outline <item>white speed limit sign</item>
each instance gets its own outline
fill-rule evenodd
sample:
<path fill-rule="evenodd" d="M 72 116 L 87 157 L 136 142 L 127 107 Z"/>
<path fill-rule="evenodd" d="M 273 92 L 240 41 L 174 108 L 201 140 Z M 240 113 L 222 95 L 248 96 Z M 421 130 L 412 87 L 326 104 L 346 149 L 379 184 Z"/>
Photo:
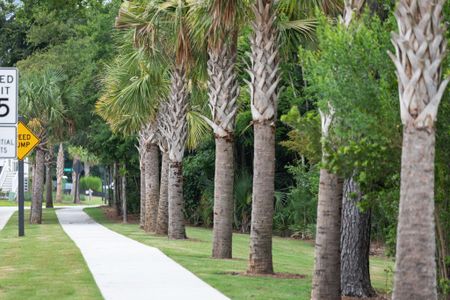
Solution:
<path fill-rule="evenodd" d="M 18 72 L 16 68 L 0 68 L 0 126 L 5 125 L 14 125 L 17 123 L 18 109 L 17 103 L 18 97 Z"/>

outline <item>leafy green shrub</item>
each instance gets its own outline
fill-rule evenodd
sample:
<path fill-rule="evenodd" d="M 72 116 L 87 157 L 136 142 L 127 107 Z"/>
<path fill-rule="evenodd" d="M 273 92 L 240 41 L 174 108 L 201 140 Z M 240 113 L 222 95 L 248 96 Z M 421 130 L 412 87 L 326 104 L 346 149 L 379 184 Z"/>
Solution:
<path fill-rule="evenodd" d="M 101 178 L 97 177 L 90 176 L 88 177 L 84 177 L 80 179 L 80 189 L 83 190 L 92 190 L 98 192 L 100 192 L 102 189 L 102 182 Z"/>

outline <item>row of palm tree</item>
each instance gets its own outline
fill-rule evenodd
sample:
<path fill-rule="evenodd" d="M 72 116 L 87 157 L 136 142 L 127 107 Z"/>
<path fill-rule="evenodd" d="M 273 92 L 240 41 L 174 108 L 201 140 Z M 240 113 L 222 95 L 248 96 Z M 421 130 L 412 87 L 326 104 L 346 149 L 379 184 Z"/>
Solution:
<path fill-rule="evenodd" d="M 158 163 L 155 153 L 151 163 L 144 153 L 156 148 L 159 139 L 165 139 L 168 152 L 168 237 L 174 239 L 185 238 L 182 186 L 182 163 L 188 132 L 192 132 L 193 122 L 188 122 L 188 110 L 194 117 L 192 101 L 195 96 L 195 84 L 206 82 L 209 99 L 210 117 L 203 112 L 202 118 L 212 127 L 216 140 L 216 159 L 213 258 L 232 258 L 232 236 L 234 164 L 233 144 L 236 116 L 238 109 L 239 86 L 236 67 L 239 31 L 242 26 L 252 26 L 253 32 L 250 40 L 252 55 L 248 71 L 255 140 L 255 155 L 249 273 L 273 273 L 272 258 L 272 230 L 275 160 L 275 129 L 278 94 L 281 77 L 278 71 L 280 62 L 278 33 L 280 29 L 288 32 L 292 28 L 293 36 L 310 32 L 312 22 L 305 20 L 291 20 L 302 15 L 297 13 L 299 4 L 294 1 L 281 1 L 276 4 L 271 1 L 206 1 L 142 1 L 124 2 L 116 20 L 116 27 L 120 29 L 132 29 L 135 52 L 129 56 L 140 59 L 141 63 L 125 63 L 107 76 L 105 94 L 97 105 L 97 112 L 109 122 L 112 128 L 123 132 L 140 130 L 140 141 L 141 157 L 147 161 L 140 165 L 145 174 L 142 186 L 147 188 L 141 211 L 141 225 L 148 231 L 155 231 L 156 194 L 157 176 L 153 173 L 158 170 Z M 120 80 L 111 79 L 119 77 L 114 72 L 133 74 L 137 70 L 143 74 L 152 74 L 152 78 L 159 77 L 157 81 L 151 83 L 152 91 L 143 91 L 142 98 L 153 104 L 147 109 L 134 110 L 128 105 L 124 106 L 128 95 L 122 91 L 129 89 L 141 79 L 127 80 L 126 76 Z M 144 142 L 142 128 L 156 121 L 159 132 L 154 132 L 154 138 Z M 156 112 L 163 102 L 168 108 L 162 119 Z M 290 17 L 285 21 L 276 21 L 276 15 L 282 13 Z M 164 90 L 170 80 L 169 92 L 162 95 L 158 91 Z M 244 24 L 251 16 L 255 16 L 252 24 Z M 204 64 L 207 71 L 207 78 L 203 75 Z M 140 65 L 134 70 L 129 70 L 132 65 Z M 165 78 L 166 71 L 171 75 Z"/>
<path fill-rule="evenodd" d="M 132 29 L 134 50 L 122 62 L 109 73 L 104 96 L 97 105 L 97 112 L 109 122 L 114 130 L 126 133 L 139 132 L 139 147 L 141 155 L 142 185 L 146 189 L 141 198 L 141 224 L 146 231 L 167 234 L 170 239 L 186 239 L 183 214 L 182 161 L 187 141 L 197 138 L 202 119 L 213 129 L 216 143 L 216 170 L 215 177 L 213 258 L 232 258 L 233 177 L 234 170 L 233 143 L 239 92 L 236 63 L 238 59 L 237 43 L 241 28 L 250 28 L 250 62 L 247 70 L 254 132 L 254 159 L 249 273 L 273 273 L 272 250 L 272 235 L 275 164 L 275 126 L 277 118 L 277 105 L 281 82 L 279 67 L 280 61 L 292 52 L 288 46 L 297 44 L 299 34 L 309 34 L 313 22 L 304 19 L 315 5 L 322 5 L 322 10 L 332 12 L 341 7 L 337 1 L 274 1 L 270 0 L 240 1 L 206 0 L 202 1 L 172 0 L 123 2 L 116 24 L 118 29 Z M 445 52 L 444 30 L 441 26 L 443 0 L 413 2 L 401 0 L 396 14 L 401 34 L 393 36 L 398 56 L 392 56 L 399 76 L 402 117 L 405 126 L 404 155 L 402 166 L 402 187 L 396 281 L 394 295 L 396 299 L 412 298 L 426 291 L 428 299 L 435 299 L 435 278 L 434 269 L 420 276 L 420 280 L 410 274 L 417 257 L 408 257 L 412 250 L 411 237 L 400 233 L 413 229 L 415 223 L 408 216 L 412 210 L 426 211 L 428 217 L 423 220 L 421 238 L 431 241 L 421 250 L 424 265 L 433 265 L 434 249 L 434 231 L 432 227 L 433 177 L 431 165 L 434 156 L 412 151 L 415 143 L 420 143 L 424 149 L 434 149 L 434 123 L 439 102 L 447 82 L 440 83 L 440 65 Z M 312 299 L 340 299 L 340 231 L 343 182 L 339 175 L 323 167 L 320 181 L 313 289 Z M 342 22 L 347 26 L 363 6 L 364 1 L 347 0 Z M 323 135 L 326 140 L 333 122 L 333 107 L 325 107 L 321 110 Z M 203 104 L 199 109 L 192 104 L 198 96 L 198 87 L 207 87 L 210 115 L 206 115 Z M 409 183 L 426 174 L 427 194 L 414 191 Z M 159 171 L 158 148 L 163 152 L 162 172 Z M 424 208 L 420 202 L 421 195 L 428 199 Z M 323 162 L 327 162 L 328 154 L 324 147 Z M 426 164 L 419 160 L 420 155 L 427 157 Z M 160 222 L 163 229 L 165 223 L 168 230 L 157 230 Z M 424 67 L 420 60 L 428 62 Z M 413 186 L 423 187 L 419 182 Z"/>

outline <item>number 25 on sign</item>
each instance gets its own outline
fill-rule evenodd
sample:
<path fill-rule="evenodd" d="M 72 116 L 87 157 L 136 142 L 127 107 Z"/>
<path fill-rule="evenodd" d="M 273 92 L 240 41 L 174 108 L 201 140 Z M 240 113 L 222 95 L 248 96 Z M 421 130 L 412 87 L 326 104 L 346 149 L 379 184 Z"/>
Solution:
<path fill-rule="evenodd" d="M 5 125 L 15 125 L 17 122 L 18 82 L 18 73 L 17 69 L 13 68 L 0 68 L 0 124 Z"/>

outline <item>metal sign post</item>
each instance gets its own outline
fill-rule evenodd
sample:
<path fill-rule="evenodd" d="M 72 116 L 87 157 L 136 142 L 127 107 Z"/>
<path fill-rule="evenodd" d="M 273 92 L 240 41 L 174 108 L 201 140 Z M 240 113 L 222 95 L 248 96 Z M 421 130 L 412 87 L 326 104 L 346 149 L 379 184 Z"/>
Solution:
<path fill-rule="evenodd" d="M 18 190 L 18 202 L 19 224 L 19 236 L 21 237 L 25 235 L 24 220 L 24 167 L 24 161 L 19 159 L 18 164 L 18 178 L 19 183 Z"/>
<path fill-rule="evenodd" d="M 17 134 L 18 108 L 18 85 L 19 77 L 17 68 L 0 68 L 0 158 L 15 159 L 17 158 L 18 135 Z M 19 158 L 18 165 L 19 184 L 18 193 L 19 225 L 19 236 L 24 236 L 24 163 Z"/>

